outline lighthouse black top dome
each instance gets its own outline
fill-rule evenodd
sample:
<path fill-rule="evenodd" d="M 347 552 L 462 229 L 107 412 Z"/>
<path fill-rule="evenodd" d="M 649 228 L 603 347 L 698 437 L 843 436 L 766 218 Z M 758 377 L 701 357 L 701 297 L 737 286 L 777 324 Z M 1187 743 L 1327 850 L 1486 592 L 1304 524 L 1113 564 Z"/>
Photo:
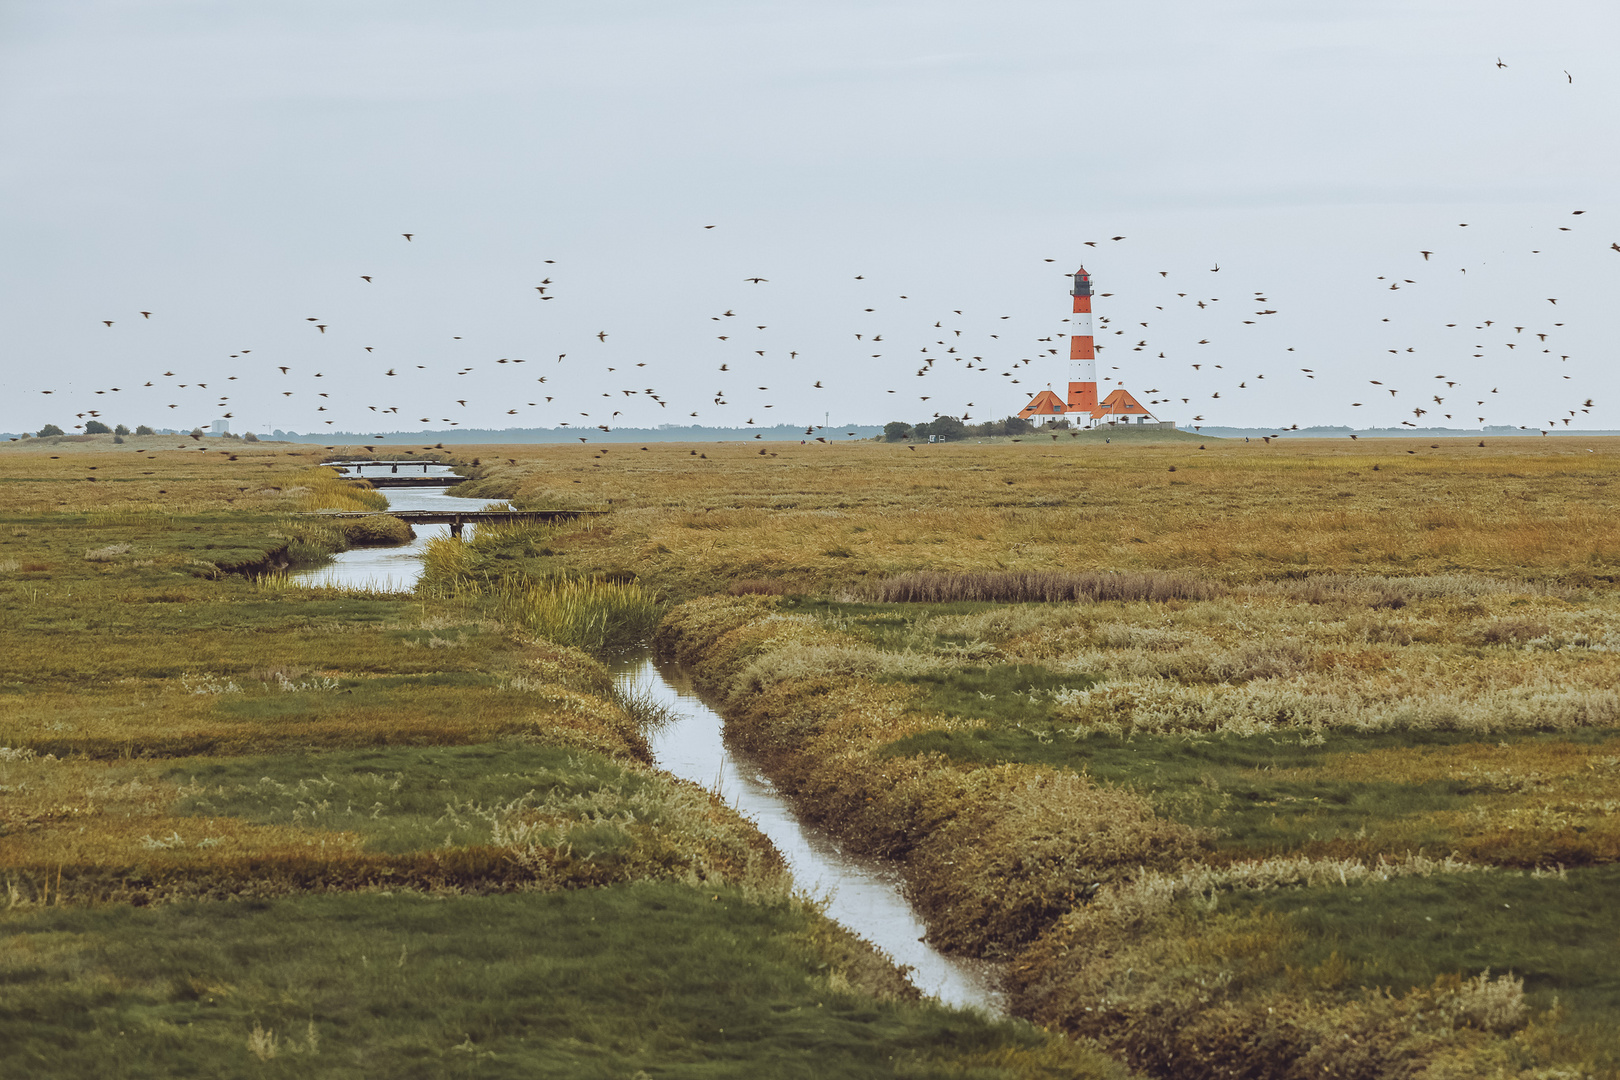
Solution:
<path fill-rule="evenodd" d="M 1092 292 L 1089 274 L 1082 267 L 1073 275 L 1074 281 L 1071 296 L 1091 296 Z"/>

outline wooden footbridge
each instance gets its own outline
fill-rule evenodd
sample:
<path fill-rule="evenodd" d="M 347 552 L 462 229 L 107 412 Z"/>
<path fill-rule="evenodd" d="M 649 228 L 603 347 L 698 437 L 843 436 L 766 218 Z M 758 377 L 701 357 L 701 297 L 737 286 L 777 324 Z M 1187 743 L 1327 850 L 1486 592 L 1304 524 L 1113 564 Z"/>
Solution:
<path fill-rule="evenodd" d="M 545 523 L 604 515 L 607 511 L 563 510 L 390 510 L 380 512 L 412 524 L 449 524 L 451 536 L 460 537 L 464 525 L 498 522 L 538 522 Z M 352 520 L 375 516 L 373 512 L 333 511 L 316 511 L 303 515 L 331 520 Z"/>
<path fill-rule="evenodd" d="M 466 482 L 466 477 L 446 473 L 430 474 L 429 469 L 435 467 L 443 467 L 440 462 L 422 461 L 329 461 L 321 464 L 364 479 L 376 488 L 449 487 Z M 401 466 L 411 471 L 401 474 Z M 367 473 L 368 467 L 373 472 Z M 420 473 L 414 471 L 419 467 Z"/>
<path fill-rule="evenodd" d="M 424 476 L 420 475 L 410 476 L 383 475 L 362 477 L 373 487 L 378 488 L 452 487 L 465 482 L 467 478 L 458 476 Z"/>

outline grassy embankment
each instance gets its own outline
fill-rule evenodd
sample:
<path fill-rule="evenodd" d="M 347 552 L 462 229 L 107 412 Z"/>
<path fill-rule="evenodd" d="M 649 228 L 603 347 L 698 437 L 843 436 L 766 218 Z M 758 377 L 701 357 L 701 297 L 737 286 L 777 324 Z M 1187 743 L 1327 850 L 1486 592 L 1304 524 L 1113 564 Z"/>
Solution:
<path fill-rule="evenodd" d="M 244 578 L 231 571 L 314 559 L 346 542 L 328 526 L 287 516 L 317 506 L 375 509 L 376 496 L 313 467 L 318 454 L 272 445 L 190 453 L 132 442 L 15 446 L 0 456 L 0 594 L 8 614 L 0 640 L 0 869 L 6 890 L 0 917 L 0 1069 L 19 1075 L 442 1075 L 463 1072 L 535 1075 L 1041 1075 L 1044 1068 L 1107 1076 L 1107 1060 L 1034 1031 L 917 1003 L 891 967 L 793 895 L 767 842 L 707 793 L 648 768 L 642 708 L 617 694 L 603 665 L 565 641 L 600 631 L 602 618 L 547 623 L 552 587 L 527 606 L 515 588 L 494 597 L 469 583 L 419 595 L 321 589 Z M 608 629 L 648 612 L 609 605 Z M 561 596 L 568 612 L 593 604 L 578 588 Z"/>
<path fill-rule="evenodd" d="M 1205 446 L 851 447 L 538 449 L 478 481 L 491 496 L 613 505 L 614 516 L 555 562 L 582 571 L 637 566 L 643 579 L 690 600 L 664 623 L 662 646 L 686 662 L 804 810 L 860 848 L 900 858 L 936 939 L 956 949 L 1012 957 L 1019 1008 L 1161 1075 L 1516 1075 L 1565 1065 L 1613 1077 L 1620 1055 L 1609 1021 L 1620 1008 L 1620 987 L 1601 958 L 1613 952 L 1620 750 L 1612 480 L 1620 447 L 1572 442 L 1219 444 Z M 1026 571 L 1078 575 L 1078 600 L 1028 602 L 1062 581 L 1016 576 Z M 1125 571 L 1095 597 L 1093 571 Z"/>

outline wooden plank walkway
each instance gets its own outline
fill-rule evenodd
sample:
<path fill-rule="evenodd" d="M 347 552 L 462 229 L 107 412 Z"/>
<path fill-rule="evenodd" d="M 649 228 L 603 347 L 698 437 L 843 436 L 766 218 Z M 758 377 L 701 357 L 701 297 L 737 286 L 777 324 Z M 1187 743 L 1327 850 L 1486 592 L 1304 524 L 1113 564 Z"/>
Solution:
<path fill-rule="evenodd" d="M 451 536 L 460 536 L 463 525 L 490 522 L 526 521 L 531 522 L 551 522 L 604 515 L 608 511 L 562 510 L 507 511 L 489 510 L 391 510 L 381 512 L 412 524 L 450 524 Z M 300 515 L 335 520 L 358 519 L 374 516 L 372 512 L 338 511 L 313 511 Z"/>
<path fill-rule="evenodd" d="M 458 476 L 399 476 L 389 475 L 373 476 L 359 477 L 375 488 L 452 487 L 466 482 L 467 478 Z"/>

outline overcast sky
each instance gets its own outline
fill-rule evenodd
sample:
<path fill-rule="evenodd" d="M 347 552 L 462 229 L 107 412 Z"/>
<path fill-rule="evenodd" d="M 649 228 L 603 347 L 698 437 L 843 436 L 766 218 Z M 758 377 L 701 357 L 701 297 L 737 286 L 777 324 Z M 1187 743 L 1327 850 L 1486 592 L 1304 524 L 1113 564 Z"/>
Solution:
<path fill-rule="evenodd" d="M 413 430 L 423 427 L 874 422 L 1014 414 L 1036 390 L 1066 382 L 1067 273 L 1083 262 L 1097 281 L 1101 372 L 1182 424 L 1501 424 L 1620 428 L 1613 325 L 1620 274 L 1619 6 L 1606 2 L 1118 2 L 749 3 L 547 2 L 0 0 L 0 430 L 105 421 L 189 428 L 231 414 L 232 431 Z"/>

